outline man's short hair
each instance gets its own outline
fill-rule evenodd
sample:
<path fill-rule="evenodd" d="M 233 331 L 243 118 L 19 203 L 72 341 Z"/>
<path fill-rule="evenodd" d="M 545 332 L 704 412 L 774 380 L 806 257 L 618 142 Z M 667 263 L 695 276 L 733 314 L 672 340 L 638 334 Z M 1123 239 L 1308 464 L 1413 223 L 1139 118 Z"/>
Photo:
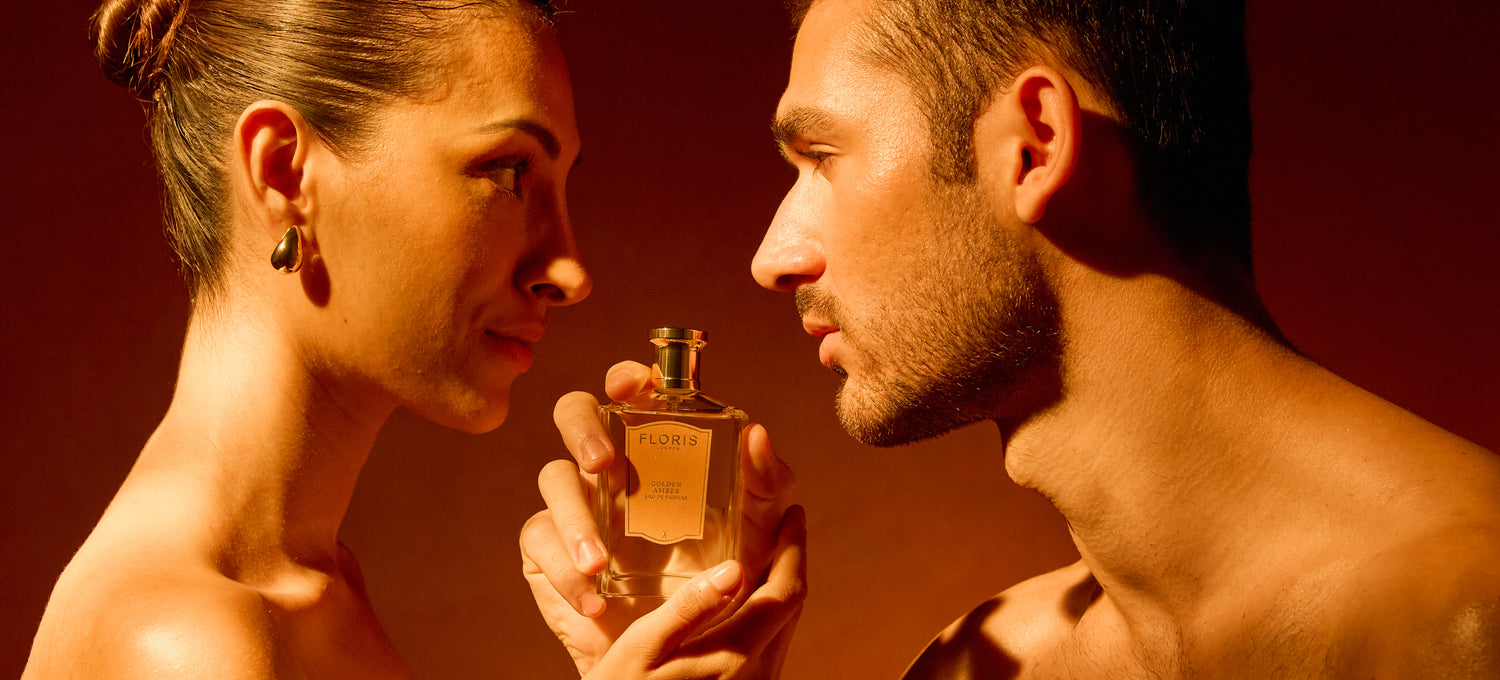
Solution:
<path fill-rule="evenodd" d="M 1022 70 L 1037 63 L 1039 51 L 1048 50 L 1081 75 L 1117 116 L 1131 142 L 1141 205 L 1189 263 L 1215 262 L 1243 266 L 1245 277 L 1252 275 L 1248 170 L 1251 147 L 1248 68 L 1245 57 L 1243 0 L 879 0 L 865 20 L 865 55 L 873 64 L 899 75 L 915 90 L 935 148 L 932 173 L 940 182 L 967 183 L 976 180 L 972 125 L 994 94 L 1005 90 Z M 815 0 L 788 1 L 798 24 Z"/>

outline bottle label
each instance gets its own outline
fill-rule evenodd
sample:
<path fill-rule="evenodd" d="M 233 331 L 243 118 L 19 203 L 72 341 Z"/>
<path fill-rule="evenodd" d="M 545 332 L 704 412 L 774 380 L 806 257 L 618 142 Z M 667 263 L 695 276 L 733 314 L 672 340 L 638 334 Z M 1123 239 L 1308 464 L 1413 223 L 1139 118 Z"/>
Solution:
<path fill-rule="evenodd" d="M 703 535 L 712 431 L 673 421 L 660 421 L 626 428 L 625 454 L 628 461 L 628 478 L 624 506 L 626 535 L 640 537 L 659 544 L 670 544 L 686 539 L 701 539 Z"/>

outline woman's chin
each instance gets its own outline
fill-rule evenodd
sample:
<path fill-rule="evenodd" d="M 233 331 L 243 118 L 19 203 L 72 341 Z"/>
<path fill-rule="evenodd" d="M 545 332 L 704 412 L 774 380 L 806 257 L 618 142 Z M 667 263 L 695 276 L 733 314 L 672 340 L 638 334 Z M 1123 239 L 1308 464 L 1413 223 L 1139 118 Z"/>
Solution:
<path fill-rule="evenodd" d="M 480 434 L 489 432 L 499 427 L 506 419 L 509 409 L 508 390 L 488 399 L 480 395 L 472 395 L 458 403 L 434 405 L 421 409 L 411 409 L 419 416 L 436 424 L 471 434 Z"/>
<path fill-rule="evenodd" d="M 482 417 L 469 420 L 449 426 L 455 429 L 471 434 L 482 434 L 495 430 L 505 421 L 508 411 L 507 404 L 491 413 L 487 413 Z"/>
<path fill-rule="evenodd" d="M 462 424 L 454 425 L 453 428 L 472 434 L 480 434 L 493 431 L 506 421 L 509 409 L 508 395 L 502 395 L 506 398 L 490 403 L 488 407 L 476 413 L 471 417 L 464 420 Z"/>

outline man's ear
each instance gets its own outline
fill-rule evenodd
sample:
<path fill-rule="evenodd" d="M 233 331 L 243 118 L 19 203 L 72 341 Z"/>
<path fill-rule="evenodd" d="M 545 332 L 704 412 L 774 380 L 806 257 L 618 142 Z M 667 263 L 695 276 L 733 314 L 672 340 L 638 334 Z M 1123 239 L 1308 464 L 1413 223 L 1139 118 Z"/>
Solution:
<path fill-rule="evenodd" d="M 1007 91 L 997 94 L 975 125 L 975 152 L 981 175 L 988 182 L 1002 182 L 1006 190 L 1001 195 L 1012 197 L 1014 211 L 1024 223 L 1035 224 L 1043 218 L 1048 202 L 1068 181 L 1076 164 L 1080 150 L 1082 113 L 1074 90 L 1059 72 L 1047 66 L 1034 66 L 1020 73 Z"/>
<path fill-rule="evenodd" d="M 242 188 L 242 198 L 252 218 L 254 228 L 266 236 L 269 244 L 276 244 L 288 227 L 306 225 L 312 205 L 311 183 L 307 171 L 309 152 L 316 139 L 311 127 L 295 109 L 281 102 L 258 101 L 249 105 L 240 116 L 233 135 L 236 184 Z"/>

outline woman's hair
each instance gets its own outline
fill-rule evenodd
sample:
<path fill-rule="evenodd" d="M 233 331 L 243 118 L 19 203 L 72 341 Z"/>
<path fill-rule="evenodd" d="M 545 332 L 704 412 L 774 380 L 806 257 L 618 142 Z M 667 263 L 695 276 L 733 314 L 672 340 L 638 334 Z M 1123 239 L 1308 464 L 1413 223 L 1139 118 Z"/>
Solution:
<path fill-rule="evenodd" d="M 554 13 L 549 0 L 106 0 L 92 18 L 91 31 L 96 54 L 111 80 L 133 91 L 145 106 L 152 148 L 164 189 L 164 216 L 168 241 L 179 258 L 194 303 L 221 291 L 230 212 L 227 171 L 232 130 L 246 106 L 261 99 L 277 100 L 295 108 L 336 153 L 357 155 L 366 139 L 373 111 L 396 98 L 419 96 L 433 84 L 427 74 L 442 51 L 431 48 L 448 28 L 443 16 L 474 5 L 534 12 L 550 21 Z"/>

